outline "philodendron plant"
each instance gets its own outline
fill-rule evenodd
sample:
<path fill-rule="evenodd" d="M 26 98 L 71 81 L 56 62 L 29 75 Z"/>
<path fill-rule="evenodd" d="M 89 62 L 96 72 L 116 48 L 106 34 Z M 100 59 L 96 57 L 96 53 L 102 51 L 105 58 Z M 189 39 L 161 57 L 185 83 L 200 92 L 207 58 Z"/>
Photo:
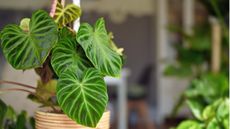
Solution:
<path fill-rule="evenodd" d="M 36 92 L 30 92 L 30 98 L 40 102 L 45 106 L 51 106 L 55 109 L 53 101 L 53 98 L 57 98 L 58 105 L 65 114 L 79 124 L 91 127 L 96 127 L 106 108 L 108 100 L 107 90 L 104 78 L 106 76 L 119 77 L 123 63 L 123 59 L 121 49 L 118 49 L 112 40 L 112 36 L 106 31 L 105 22 L 103 18 L 98 19 L 93 26 L 87 23 L 82 23 L 78 31 L 73 30 L 71 27 L 73 21 L 79 18 L 81 14 L 81 10 L 78 6 L 71 4 L 64 6 L 62 2 L 60 0 L 55 6 L 55 13 L 50 15 L 46 12 L 42 10 L 35 11 L 30 18 L 24 18 L 19 25 L 14 25 L 12 24 L 5 26 L 1 32 L 1 46 L 5 57 L 12 67 L 18 70 L 36 69 L 35 70 L 41 78 L 38 82 L 37 88 L 35 88 Z M 33 87 L 22 84 L 6 81 L 0 81 L 4 83 L 19 84 L 17 85 L 31 88 Z M 58 81 L 52 79 L 56 77 Z M 4 89 L 7 90 L 14 90 L 12 89 Z"/>

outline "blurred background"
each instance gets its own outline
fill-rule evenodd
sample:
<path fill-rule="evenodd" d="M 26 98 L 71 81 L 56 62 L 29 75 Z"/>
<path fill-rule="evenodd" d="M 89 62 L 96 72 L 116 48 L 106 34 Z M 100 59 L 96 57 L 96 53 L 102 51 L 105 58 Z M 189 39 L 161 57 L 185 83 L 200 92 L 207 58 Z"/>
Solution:
<path fill-rule="evenodd" d="M 120 47 L 124 48 L 125 59 L 125 65 L 120 79 L 107 78 L 108 89 L 110 99 L 109 108 L 112 112 L 111 125 L 111 129 L 144 129 L 167 129 L 171 127 L 175 127 L 182 121 L 189 118 L 197 118 L 197 114 L 193 112 L 197 107 L 193 105 L 203 106 L 202 110 L 217 99 L 228 97 L 229 47 L 229 38 L 228 34 L 229 22 L 229 0 L 125 0 L 81 0 L 81 7 L 83 11 L 81 22 L 86 21 L 93 24 L 97 18 L 104 17 L 106 21 L 106 26 L 114 34 L 114 40 Z M 7 24 L 11 23 L 18 24 L 23 17 L 30 17 L 33 11 L 39 9 L 50 10 L 51 0 L 0 0 L 0 30 Z M 35 74 L 34 70 L 20 71 L 14 70 L 6 61 L 0 49 L 0 80 L 11 80 L 36 86 L 36 83 L 39 77 Z M 16 112 L 20 112 L 25 109 L 31 117 L 36 109 L 38 109 L 38 105 L 27 99 L 27 94 L 21 93 L 13 93 L 1 94 L 1 98 L 8 104 L 12 106 Z M 203 80 L 215 81 L 211 83 L 205 83 L 203 87 L 199 87 Z M 224 93 L 215 93 L 222 88 Z M 189 101 L 185 102 L 187 98 L 191 98 L 195 101 Z M 204 101 L 197 103 L 202 98 Z M 215 76 L 211 74 L 216 72 Z M 193 79 L 196 79 L 196 84 Z M 187 91 L 190 93 L 188 96 Z"/>

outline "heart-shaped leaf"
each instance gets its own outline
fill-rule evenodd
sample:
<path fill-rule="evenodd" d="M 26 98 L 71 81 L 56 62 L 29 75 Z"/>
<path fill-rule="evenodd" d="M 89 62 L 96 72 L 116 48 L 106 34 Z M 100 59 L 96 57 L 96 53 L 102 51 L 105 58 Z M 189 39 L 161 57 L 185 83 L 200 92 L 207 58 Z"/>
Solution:
<path fill-rule="evenodd" d="M 86 55 L 96 68 L 100 70 L 104 75 L 107 75 L 116 77 L 120 75 L 121 68 L 122 64 L 122 60 L 119 54 L 110 48 L 110 39 L 107 33 L 105 26 L 104 20 L 102 18 L 98 20 L 95 25 L 94 28 L 88 24 L 86 23 L 85 23 L 81 25 L 77 34 L 77 40 L 84 50 L 86 54 Z"/>
<path fill-rule="evenodd" d="M 97 124 L 105 111 L 108 99 L 107 90 L 105 83 L 101 74 L 99 71 L 93 68 L 90 68 L 83 73 L 81 78 L 78 74 L 71 70 L 66 71 L 61 74 L 57 87 L 57 96 L 58 102 L 64 113 L 74 120 L 79 124 L 80 124 L 91 127 L 96 127 Z"/>
<path fill-rule="evenodd" d="M 76 72 L 80 74 L 86 69 L 93 66 L 92 65 L 91 63 L 86 57 L 84 52 L 80 46 L 77 42 L 73 35 L 71 34 L 67 28 L 63 28 L 60 35 L 66 35 L 64 36 L 60 36 L 61 39 L 58 42 L 52 53 L 52 57 L 51 62 L 53 68 L 57 75 L 59 76 L 65 71 L 69 68 L 73 68 Z"/>
<path fill-rule="evenodd" d="M 9 25 L 4 28 L 1 34 L 2 46 L 3 51 L 6 58 L 11 65 L 16 69 L 27 69 L 32 68 L 41 67 L 42 65 L 45 61 L 50 51 L 55 44 L 58 38 L 58 34 L 57 36 L 58 29 L 56 24 L 53 20 L 45 11 L 39 10 L 34 13 L 33 14 L 29 24 L 29 28 L 28 31 L 23 30 L 23 29 L 16 25 Z"/>
<path fill-rule="evenodd" d="M 79 7 L 74 4 L 69 4 L 65 7 L 63 7 L 63 6 L 60 1 L 61 0 L 59 0 L 56 6 L 56 9 L 54 17 L 56 23 L 58 23 L 59 27 L 65 26 L 67 24 L 75 20 L 80 17 L 81 13 L 81 11 L 80 7 Z"/>

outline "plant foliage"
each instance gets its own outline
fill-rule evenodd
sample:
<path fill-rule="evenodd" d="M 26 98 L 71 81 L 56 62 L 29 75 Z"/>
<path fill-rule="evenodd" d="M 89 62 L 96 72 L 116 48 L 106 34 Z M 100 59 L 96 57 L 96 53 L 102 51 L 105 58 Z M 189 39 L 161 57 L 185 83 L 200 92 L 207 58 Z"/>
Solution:
<path fill-rule="evenodd" d="M 4 54 L 8 62 L 16 69 L 25 69 L 41 67 L 42 65 L 45 61 L 52 48 L 53 48 L 56 43 L 57 39 L 57 35 L 58 31 L 57 26 L 51 17 L 45 11 L 39 10 L 32 14 L 32 17 L 29 23 L 29 29 L 27 30 L 22 30 L 26 28 L 21 28 L 20 26 L 11 24 L 6 26 L 2 31 L 1 34 L 1 39 L 2 43 L 1 44 L 3 51 Z"/>
<path fill-rule="evenodd" d="M 24 70 L 34 68 L 38 72 L 41 78 L 34 92 L 27 96 L 34 101 L 42 103 L 42 106 L 52 106 L 55 110 L 54 105 L 56 104 L 53 100 L 54 96 L 55 96 L 62 111 L 68 116 L 79 124 L 91 127 L 96 127 L 103 114 L 106 109 L 108 98 L 106 85 L 104 80 L 104 76 L 119 77 L 123 63 L 122 48 L 118 48 L 113 41 L 113 35 L 107 33 L 103 17 L 97 20 L 94 26 L 92 26 L 87 23 L 81 24 L 78 33 L 71 29 L 70 23 L 79 18 L 81 14 L 81 10 L 78 6 L 71 4 L 65 6 L 58 0 L 55 13 L 53 19 L 45 11 L 39 10 L 32 14 L 31 19 L 27 18 L 22 19 L 20 26 L 16 25 L 7 25 L 1 32 L 2 47 L 4 55 L 10 64 L 16 69 L 20 69 Z M 25 122 L 25 114 L 23 111 L 19 116 L 16 124 L 20 125 L 18 129 L 25 128 L 23 124 L 19 124 Z M 51 79 L 55 77 L 55 73 L 58 81 Z M 4 114 L 4 110 L 1 110 L 1 114 Z M 4 109 L 4 105 L 1 104 L 2 108 Z M 50 77 L 44 79 L 45 76 Z"/>

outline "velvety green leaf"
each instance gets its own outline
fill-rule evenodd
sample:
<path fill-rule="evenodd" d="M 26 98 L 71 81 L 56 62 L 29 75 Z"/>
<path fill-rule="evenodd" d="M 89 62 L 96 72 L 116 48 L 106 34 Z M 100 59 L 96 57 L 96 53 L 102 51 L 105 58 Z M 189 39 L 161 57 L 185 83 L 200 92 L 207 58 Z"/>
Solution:
<path fill-rule="evenodd" d="M 203 109 L 204 109 L 203 105 L 196 100 L 189 99 L 188 101 L 187 99 L 187 103 L 193 114 L 197 119 L 202 120 L 203 119 L 202 114 Z"/>
<path fill-rule="evenodd" d="M 176 129 L 202 129 L 199 123 L 195 121 L 191 120 L 186 120 L 188 121 L 184 121 L 181 123 L 179 125 Z"/>
<path fill-rule="evenodd" d="M 106 30 L 104 21 L 102 18 L 98 20 L 94 26 L 94 28 L 90 25 L 86 23 L 82 24 L 81 25 L 77 34 L 77 40 L 84 50 L 86 54 L 86 55 L 93 64 L 98 70 L 105 75 L 114 76 L 116 77 L 120 75 L 121 68 L 122 64 L 122 60 L 119 54 L 110 48 L 110 40 Z"/>
<path fill-rule="evenodd" d="M 0 129 L 4 128 L 3 127 L 3 120 L 7 111 L 7 106 L 0 98 Z"/>
<path fill-rule="evenodd" d="M 19 26 L 15 25 L 7 25 L 3 30 L 1 34 L 2 46 L 3 51 L 5 56 L 8 61 L 14 68 L 19 69 L 27 69 L 32 68 L 41 67 L 42 65 L 45 61 L 50 51 L 55 44 L 58 38 L 57 31 L 58 33 L 58 29 L 56 24 L 50 16 L 45 11 L 39 10 L 32 14 L 32 17 L 29 24 L 29 30 L 27 31 L 23 31 Z"/>
<path fill-rule="evenodd" d="M 93 68 L 91 68 L 87 70 L 81 76 L 72 70 L 68 70 L 64 72 L 61 75 L 58 82 L 57 89 L 57 96 L 58 102 L 61 108 L 64 112 L 67 115 L 78 123 L 87 126 L 92 127 L 96 127 L 97 124 L 105 111 L 108 99 L 107 90 L 105 83 L 102 76 L 99 71 Z"/>
<path fill-rule="evenodd" d="M 70 68 L 75 70 L 76 72 L 80 74 L 85 70 L 88 68 L 93 66 L 86 56 L 83 50 L 79 44 L 77 44 L 77 42 L 75 38 L 70 35 L 67 35 L 65 36 L 69 38 L 61 37 L 61 38 L 58 42 L 52 53 L 52 57 L 51 62 L 53 68 L 57 75 L 59 76 L 65 71 Z M 67 33 L 70 31 L 66 30 L 63 30 L 64 32 L 61 32 L 65 34 Z M 64 33 L 65 31 L 66 33 Z"/>
<path fill-rule="evenodd" d="M 60 1 L 61 0 L 58 0 L 54 17 L 56 23 L 58 23 L 59 27 L 66 26 L 66 24 L 67 24 L 75 20 L 80 17 L 81 13 L 81 11 L 80 7 L 79 7 L 74 4 L 69 4 L 65 7 L 63 7 L 63 6 Z"/>

